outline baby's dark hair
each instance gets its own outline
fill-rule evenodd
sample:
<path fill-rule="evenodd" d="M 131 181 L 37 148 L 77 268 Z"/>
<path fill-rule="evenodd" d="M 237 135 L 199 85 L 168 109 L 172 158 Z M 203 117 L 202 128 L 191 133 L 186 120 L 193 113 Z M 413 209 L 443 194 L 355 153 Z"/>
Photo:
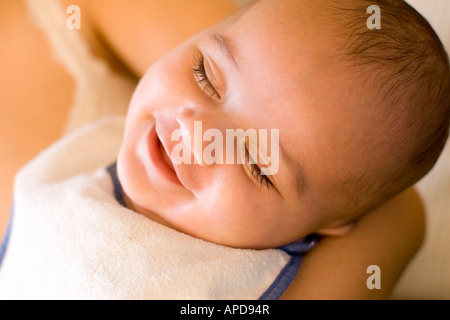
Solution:
<path fill-rule="evenodd" d="M 378 122 L 381 132 L 379 144 L 390 145 L 385 151 L 377 156 L 392 159 L 389 169 L 384 171 L 384 176 L 373 177 L 369 180 L 358 177 L 346 183 L 346 193 L 353 198 L 353 205 L 366 210 L 409 187 L 426 175 L 436 162 L 446 143 L 449 133 L 450 109 L 450 75 L 448 55 L 438 37 L 426 20 L 403 0 L 337 0 L 335 1 L 322 1 L 320 5 L 330 8 L 330 21 L 340 41 L 344 58 L 350 65 L 357 83 L 369 89 L 367 101 L 371 101 L 370 108 L 377 108 Z M 372 29 L 367 26 L 367 21 L 370 15 L 366 13 L 367 7 L 377 5 L 381 9 L 380 22 L 380 29 Z"/>

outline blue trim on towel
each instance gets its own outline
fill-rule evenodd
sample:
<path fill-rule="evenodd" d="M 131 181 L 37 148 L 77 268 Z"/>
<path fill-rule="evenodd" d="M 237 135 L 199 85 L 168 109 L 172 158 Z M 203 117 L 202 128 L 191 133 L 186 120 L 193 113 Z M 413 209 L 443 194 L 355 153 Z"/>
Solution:
<path fill-rule="evenodd" d="M 272 284 L 266 291 L 258 300 L 278 300 L 287 289 L 295 278 L 297 274 L 301 264 L 302 260 L 302 256 L 292 256 L 290 260 L 287 265 L 286 265 Z"/>
<path fill-rule="evenodd" d="M 115 163 L 107 167 L 107 171 L 110 175 L 113 183 L 114 189 L 114 195 L 117 201 L 124 207 L 126 207 L 125 199 L 123 190 L 117 175 L 117 163 Z"/>
<path fill-rule="evenodd" d="M 295 278 L 302 262 L 303 255 L 314 247 L 317 243 L 320 237 L 316 235 L 311 235 L 296 242 L 279 248 L 278 249 L 283 251 L 290 255 L 290 260 L 282 270 L 275 280 L 259 299 L 260 300 L 278 300 L 287 289 Z M 110 175 L 114 186 L 114 194 L 116 199 L 122 206 L 126 207 L 124 199 L 124 193 L 117 174 L 117 166 L 115 162 L 107 168 L 107 171 Z"/>
<path fill-rule="evenodd" d="M 14 210 L 14 206 L 13 204 L 11 211 L 11 213 L 8 226 L 2 242 L 0 248 L 0 269 L 6 253 L 10 238 L 11 231 L 12 227 L 13 214 Z"/>
<path fill-rule="evenodd" d="M 291 256 L 290 260 L 277 277 L 270 287 L 263 294 L 258 300 L 278 300 L 291 284 L 295 278 L 302 262 L 303 255 L 310 250 L 315 247 L 320 239 L 318 235 L 310 235 L 310 236 L 288 245 L 279 248 Z"/>

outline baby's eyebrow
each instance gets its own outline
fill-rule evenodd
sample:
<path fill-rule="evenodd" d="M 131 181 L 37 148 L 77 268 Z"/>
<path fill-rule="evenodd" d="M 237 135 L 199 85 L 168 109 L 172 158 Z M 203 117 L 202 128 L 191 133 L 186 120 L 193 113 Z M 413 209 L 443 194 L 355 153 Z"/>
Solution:
<path fill-rule="evenodd" d="M 303 172 L 301 168 L 297 163 L 286 150 L 280 142 L 279 147 L 279 149 L 281 153 L 281 158 L 283 162 L 287 165 L 288 172 L 292 174 L 290 175 L 292 184 L 293 184 L 298 195 L 300 197 L 303 195 L 304 191 L 305 184 L 305 180 Z"/>
<path fill-rule="evenodd" d="M 214 33 L 213 35 L 212 33 L 212 38 L 219 48 L 220 50 L 227 59 L 232 62 L 232 63 L 238 70 L 238 65 L 235 58 L 235 48 L 231 39 L 228 37 L 222 34 L 218 33 Z"/>

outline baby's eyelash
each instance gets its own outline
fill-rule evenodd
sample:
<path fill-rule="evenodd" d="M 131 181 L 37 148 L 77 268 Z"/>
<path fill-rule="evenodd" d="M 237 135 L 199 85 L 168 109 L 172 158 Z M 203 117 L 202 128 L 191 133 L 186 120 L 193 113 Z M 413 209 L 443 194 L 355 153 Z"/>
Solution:
<path fill-rule="evenodd" d="M 262 188 L 262 186 L 266 186 L 269 190 L 272 185 L 272 183 L 266 176 L 261 174 L 261 169 L 255 164 L 251 164 L 251 173 L 257 184 L 258 182 L 259 187 Z"/>
<path fill-rule="evenodd" d="M 257 164 L 253 163 L 250 163 L 249 156 L 249 152 L 246 147 L 245 149 L 245 156 L 246 164 L 249 168 L 251 177 L 258 186 L 260 188 L 262 188 L 262 186 L 266 186 L 269 191 L 272 186 L 273 186 L 272 182 L 268 179 L 266 175 L 263 175 L 260 168 Z"/>
<path fill-rule="evenodd" d="M 222 98 L 212 84 L 208 77 L 205 69 L 204 60 L 203 56 L 199 58 L 197 56 L 194 61 L 194 66 L 192 69 L 192 71 L 196 80 L 201 86 L 203 88 L 203 92 L 207 94 L 214 99 L 220 100 Z"/>

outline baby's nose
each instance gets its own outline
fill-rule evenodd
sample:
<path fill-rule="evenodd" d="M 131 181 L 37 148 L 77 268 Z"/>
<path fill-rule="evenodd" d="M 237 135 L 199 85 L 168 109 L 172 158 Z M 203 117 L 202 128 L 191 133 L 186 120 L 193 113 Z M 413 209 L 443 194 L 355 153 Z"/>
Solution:
<path fill-rule="evenodd" d="M 176 117 L 176 121 L 181 125 L 186 122 L 188 121 L 192 121 L 193 120 L 189 120 L 195 115 L 195 111 L 192 108 L 188 107 L 185 107 L 181 108 Z"/>
<path fill-rule="evenodd" d="M 225 125 L 226 121 L 214 113 L 198 111 L 187 107 L 180 110 L 176 118 L 176 122 L 178 123 L 181 136 L 185 145 L 193 156 L 196 164 L 203 166 L 209 165 L 213 163 L 223 163 L 224 161 L 225 151 L 223 147 L 225 144 L 225 134 L 226 130 Z"/>
<path fill-rule="evenodd" d="M 195 141 L 203 138 L 203 132 L 202 125 L 198 125 L 203 123 L 202 122 L 201 118 L 192 108 L 187 107 L 180 109 L 176 117 L 176 120 L 180 127 L 181 133 L 182 138 L 185 145 L 189 150 L 194 157 L 194 163 L 203 166 L 205 166 L 203 159 L 203 147 L 201 141 Z"/>

